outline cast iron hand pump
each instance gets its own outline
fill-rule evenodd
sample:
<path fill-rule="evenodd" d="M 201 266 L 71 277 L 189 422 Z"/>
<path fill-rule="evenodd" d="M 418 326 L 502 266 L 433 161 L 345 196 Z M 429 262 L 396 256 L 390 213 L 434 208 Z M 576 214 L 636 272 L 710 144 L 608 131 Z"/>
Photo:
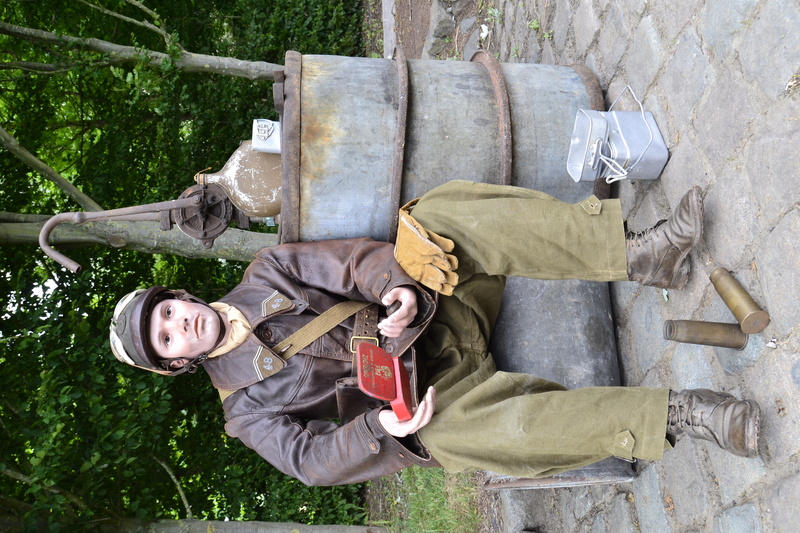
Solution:
<path fill-rule="evenodd" d="M 194 185 L 182 193 L 178 199 L 174 200 L 124 208 L 95 212 L 74 212 L 55 215 L 44 224 L 39 234 L 39 244 L 46 254 L 73 272 L 78 273 L 82 270 L 79 264 L 53 249 L 49 243 L 49 235 L 57 225 L 64 222 L 80 224 L 93 220 L 142 221 L 158 221 L 163 232 L 170 230 L 173 224 L 177 224 L 180 230 L 188 236 L 201 240 L 204 247 L 209 248 L 213 245 L 213 240 L 224 232 L 235 213 L 240 228 L 245 229 L 249 228 L 249 218 L 234 208 L 225 193 L 218 185 Z"/>

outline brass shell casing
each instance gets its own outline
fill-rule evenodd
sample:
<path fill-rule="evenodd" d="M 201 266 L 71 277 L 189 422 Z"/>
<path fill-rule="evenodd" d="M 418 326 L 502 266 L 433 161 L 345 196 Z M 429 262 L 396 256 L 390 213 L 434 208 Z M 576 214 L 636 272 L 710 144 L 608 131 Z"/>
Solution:
<path fill-rule="evenodd" d="M 709 322 L 685 320 L 666 320 L 663 331 L 665 339 L 685 343 L 698 344 L 731 348 L 738 350 L 744 349 L 748 342 L 749 336 L 742 332 L 739 324 Z"/>
<path fill-rule="evenodd" d="M 710 279 L 716 290 L 720 296 L 739 322 L 742 332 L 746 334 L 754 334 L 763 330 L 768 324 L 770 320 L 768 313 L 761 309 L 734 277 L 725 268 L 717 268 L 710 275 Z"/>

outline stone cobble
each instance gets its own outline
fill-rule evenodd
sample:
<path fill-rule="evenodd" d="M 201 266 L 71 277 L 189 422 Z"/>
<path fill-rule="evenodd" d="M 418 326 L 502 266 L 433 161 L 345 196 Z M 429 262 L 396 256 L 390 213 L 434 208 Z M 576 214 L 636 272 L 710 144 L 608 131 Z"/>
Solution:
<path fill-rule="evenodd" d="M 505 492 L 505 531 L 688 533 L 692 532 L 747 533 L 800 531 L 800 465 L 800 273 L 800 159 L 800 86 L 800 26 L 800 4 L 795 0 L 651 0 L 466 0 L 475 18 L 460 27 L 470 48 L 484 46 L 503 62 L 582 64 L 591 69 L 604 89 L 607 107 L 628 84 L 652 112 L 669 148 L 670 159 L 659 181 L 621 183 L 617 188 L 630 228 L 644 228 L 665 217 L 689 187 L 699 185 L 704 190 L 706 233 L 693 255 L 693 275 L 684 291 L 665 291 L 623 283 L 612 283 L 620 362 L 628 386 L 709 387 L 756 399 L 762 407 L 761 457 L 750 459 L 735 457 L 703 442 L 684 439 L 662 461 L 639 464 L 637 480 L 620 485 Z M 666 318 L 736 322 L 707 277 L 716 267 L 728 268 L 773 320 L 763 332 L 751 336 L 743 351 L 675 343 L 663 339 L 662 326 Z M 616 108 L 635 111 L 636 103 L 626 94 Z M 483 43 L 477 37 L 482 23 L 492 31 Z"/>

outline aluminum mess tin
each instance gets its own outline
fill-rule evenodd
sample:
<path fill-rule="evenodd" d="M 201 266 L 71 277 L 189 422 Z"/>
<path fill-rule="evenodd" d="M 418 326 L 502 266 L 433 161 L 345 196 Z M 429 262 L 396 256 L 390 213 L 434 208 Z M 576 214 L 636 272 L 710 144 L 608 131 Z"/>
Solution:
<path fill-rule="evenodd" d="M 575 182 L 586 181 L 594 181 L 599 178 L 605 167 L 602 163 L 600 156 L 608 141 L 609 133 L 609 124 L 601 111 L 579 109 L 577 113 L 570 144 L 569 154 L 567 160 L 567 171 Z"/>
<path fill-rule="evenodd" d="M 627 111 L 611 111 L 602 113 L 609 123 L 608 148 L 608 155 L 612 159 L 627 172 L 627 179 L 644 180 L 654 180 L 658 178 L 666 165 L 669 155 L 666 145 L 653 116 L 651 112 Z"/>
<path fill-rule="evenodd" d="M 653 180 L 658 178 L 666 164 L 669 154 L 663 138 L 652 114 L 644 111 L 598 111 L 579 109 L 576 116 L 567 162 L 567 171 L 575 182 L 593 181 L 601 177 L 606 178 L 609 183 L 623 178 L 642 180 Z"/>

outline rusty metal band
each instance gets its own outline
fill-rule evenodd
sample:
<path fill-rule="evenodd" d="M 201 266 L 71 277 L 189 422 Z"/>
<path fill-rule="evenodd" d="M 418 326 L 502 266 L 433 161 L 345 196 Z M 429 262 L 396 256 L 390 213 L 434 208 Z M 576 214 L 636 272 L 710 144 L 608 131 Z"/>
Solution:
<path fill-rule="evenodd" d="M 301 81 L 302 55 L 295 51 L 287 51 L 285 58 L 285 63 L 282 78 L 282 94 L 278 95 L 280 87 L 275 89 L 276 97 L 276 109 L 279 109 L 281 125 L 282 198 L 280 222 L 279 228 L 280 234 L 279 240 L 281 243 L 296 242 L 300 241 L 300 205 L 301 109 Z"/>
<path fill-rule="evenodd" d="M 591 109 L 599 111 L 604 111 L 605 109 L 603 93 L 598 80 L 592 71 L 584 65 L 574 64 L 567 65 L 574 70 L 578 74 L 582 81 L 586 90 L 589 100 L 589 104 Z"/>
<path fill-rule="evenodd" d="M 409 84 L 408 66 L 403 48 L 398 46 L 394 48 L 393 57 L 396 64 L 398 77 L 398 108 L 392 171 L 390 187 L 390 208 L 387 241 L 394 242 L 396 238 L 401 197 L 402 182 L 404 170 L 404 158 L 406 139 L 408 108 Z"/>
<path fill-rule="evenodd" d="M 494 91 L 498 109 L 499 121 L 500 152 L 501 164 L 497 183 L 501 185 L 510 185 L 512 173 L 512 157 L 513 145 L 511 123 L 511 117 L 509 99 L 504 75 L 499 61 L 485 50 L 478 50 L 469 61 L 480 63 L 487 69 Z"/>

